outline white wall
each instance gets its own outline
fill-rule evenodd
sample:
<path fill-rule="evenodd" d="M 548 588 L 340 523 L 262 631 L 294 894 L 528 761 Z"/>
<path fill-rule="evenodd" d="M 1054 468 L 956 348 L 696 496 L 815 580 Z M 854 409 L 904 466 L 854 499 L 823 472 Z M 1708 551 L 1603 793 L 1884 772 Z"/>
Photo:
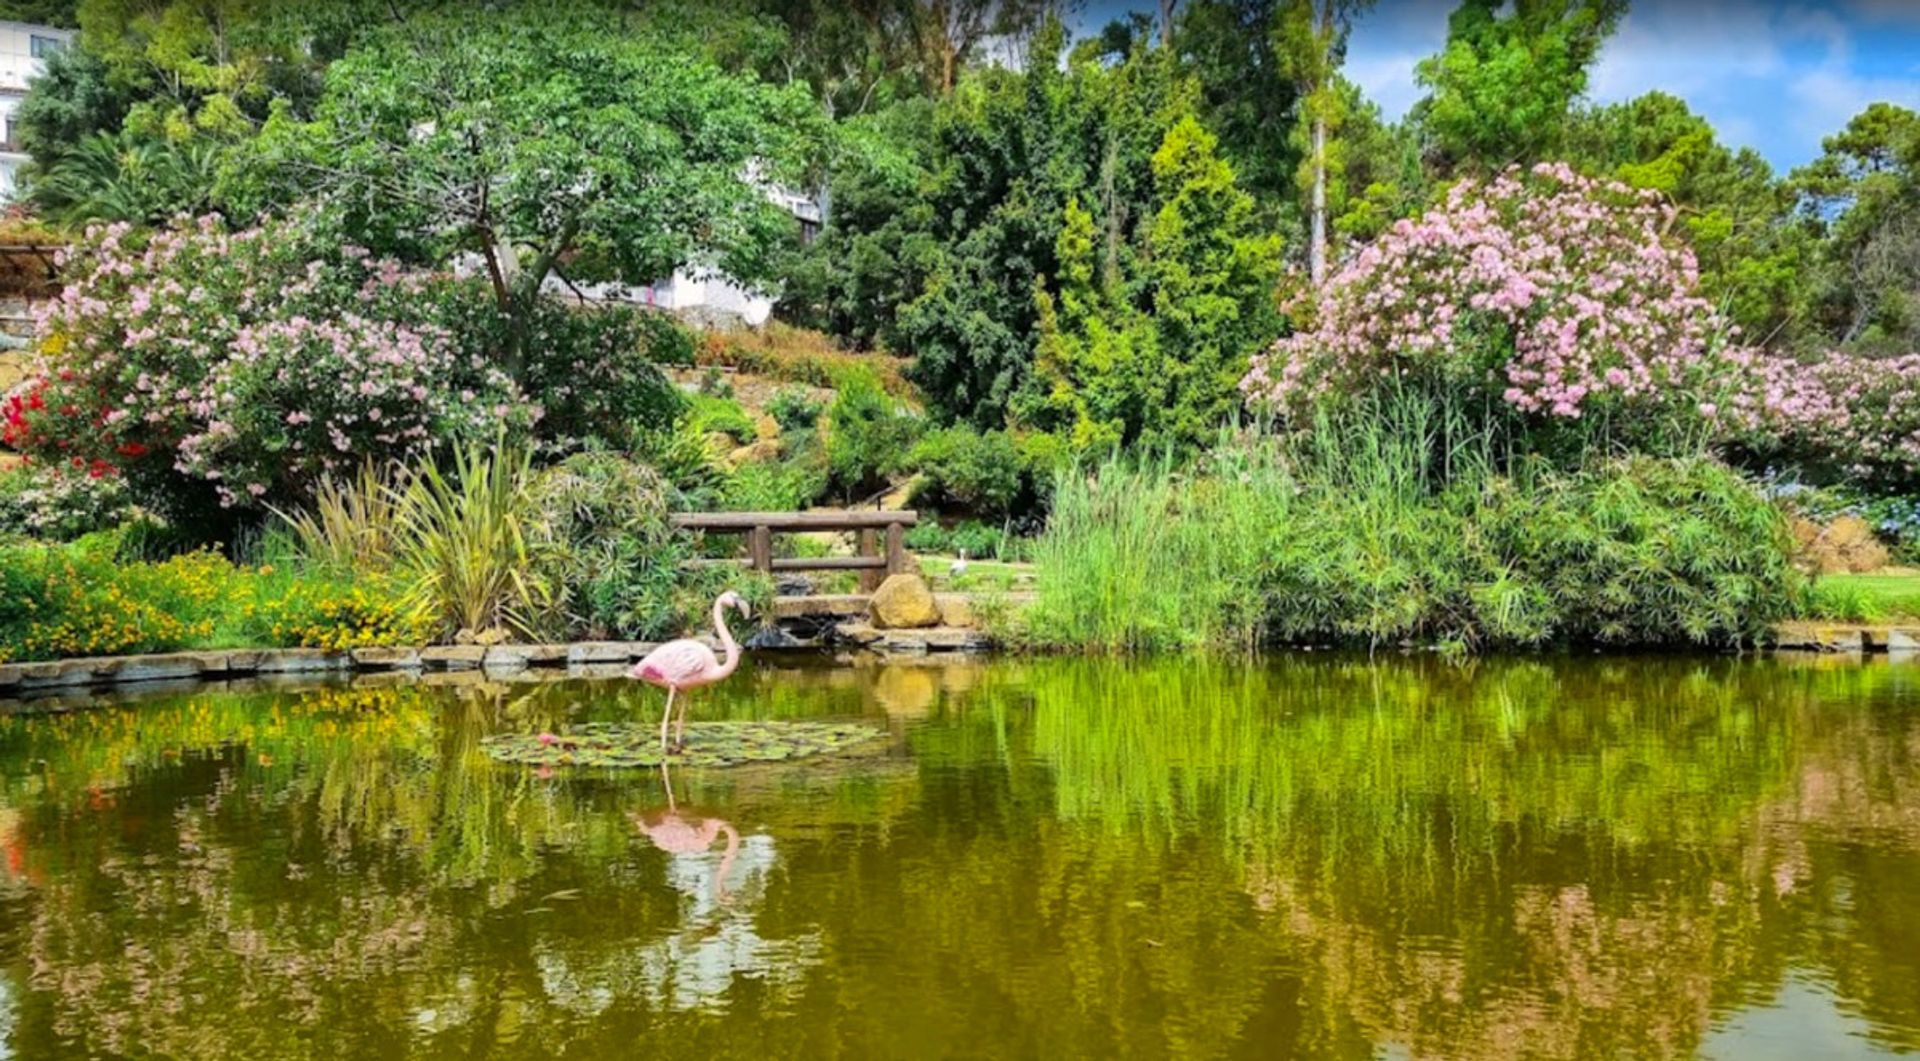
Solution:
<path fill-rule="evenodd" d="M 28 160 L 27 156 L 13 149 L 12 136 L 4 123 L 13 113 L 26 93 L 29 81 L 44 69 L 44 59 L 33 55 L 35 39 L 60 42 L 60 46 L 72 46 L 73 31 L 0 20 L 0 132 L 8 142 L 0 144 L 0 202 L 10 201 L 14 196 L 19 168 Z"/>

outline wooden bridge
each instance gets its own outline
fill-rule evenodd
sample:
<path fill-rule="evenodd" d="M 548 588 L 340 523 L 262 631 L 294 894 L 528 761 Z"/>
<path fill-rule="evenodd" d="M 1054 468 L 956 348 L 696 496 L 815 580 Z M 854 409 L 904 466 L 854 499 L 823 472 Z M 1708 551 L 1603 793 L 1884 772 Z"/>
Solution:
<path fill-rule="evenodd" d="M 671 515 L 672 524 L 679 529 L 747 536 L 748 557 L 705 562 L 743 565 L 767 574 L 790 571 L 859 571 L 859 591 L 871 594 L 888 575 L 918 570 L 905 545 L 905 529 L 918 524 L 917 512 L 909 510 L 846 510 L 807 512 L 740 512 L 684 513 Z M 799 532 L 856 532 L 857 555 L 834 557 L 773 557 L 773 534 Z"/>

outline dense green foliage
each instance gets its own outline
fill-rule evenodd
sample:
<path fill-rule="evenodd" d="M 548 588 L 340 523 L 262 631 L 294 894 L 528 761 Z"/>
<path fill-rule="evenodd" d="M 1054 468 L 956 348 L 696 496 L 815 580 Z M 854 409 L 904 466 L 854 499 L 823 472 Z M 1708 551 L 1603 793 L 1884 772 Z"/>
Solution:
<path fill-rule="evenodd" d="M 1130 649 L 1282 641 L 1528 646 L 1551 642 L 1739 644 L 1752 642 L 1798 601 L 1799 581 L 1789 563 L 1785 521 L 1775 507 L 1735 472 L 1707 458 L 1623 458 L 1562 470 L 1533 459 L 1502 469 L 1502 454 L 1454 413 L 1423 400 L 1401 398 L 1321 422 L 1304 443 L 1278 448 L 1229 439 L 1201 467 L 1183 474 L 1163 462 L 1115 460 L 1061 476 L 1050 524 L 1037 545 L 1041 595 L 1022 632 L 1037 645 Z"/>

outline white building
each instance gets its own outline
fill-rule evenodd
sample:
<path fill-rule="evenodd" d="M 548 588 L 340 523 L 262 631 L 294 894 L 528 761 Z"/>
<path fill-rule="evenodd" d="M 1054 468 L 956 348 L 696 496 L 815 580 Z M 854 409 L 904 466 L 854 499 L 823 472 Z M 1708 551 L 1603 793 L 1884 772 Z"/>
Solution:
<path fill-rule="evenodd" d="M 758 329 L 770 318 L 776 299 L 775 294 L 747 287 L 717 268 L 689 265 L 676 270 L 672 276 L 642 286 L 615 282 L 571 283 L 553 274 L 543 280 L 543 290 L 551 295 L 593 303 L 623 302 L 665 309 L 703 326 L 739 322 Z M 819 233 L 825 214 L 819 201 L 774 183 L 755 180 L 765 197 L 795 218 L 803 241 L 810 242 Z M 454 273 L 464 276 L 479 275 L 484 266 L 478 254 L 465 253 L 452 262 Z"/>
<path fill-rule="evenodd" d="M 75 35 L 74 31 L 47 26 L 0 20 L 0 204 L 14 199 L 19 168 L 29 159 L 18 147 L 14 115 L 28 88 L 29 81 L 43 71 L 45 58 L 53 52 L 70 45 Z"/>

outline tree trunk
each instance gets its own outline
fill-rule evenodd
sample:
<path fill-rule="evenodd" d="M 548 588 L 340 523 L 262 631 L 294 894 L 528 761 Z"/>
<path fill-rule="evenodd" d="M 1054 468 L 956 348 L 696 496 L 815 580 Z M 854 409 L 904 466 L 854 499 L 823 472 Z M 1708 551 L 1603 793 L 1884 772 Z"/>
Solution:
<path fill-rule="evenodd" d="M 1160 23 L 1161 44 L 1163 48 L 1171 49 L 1173 44 L 1173 20 L 1178 0 L 1160 0 L 1159 5 L 1161 18 Z"/>
<path fill-rule="evenodd" d="M 1327 129 L 1324 115 L 1316 114 L 1314 118 L 1312 156 L 1313 178 L 1309 258 L 1311 284 L 1317 289 L 1325 283 L 1327 269 L 1327 180 L 1326 147 Z"/>

